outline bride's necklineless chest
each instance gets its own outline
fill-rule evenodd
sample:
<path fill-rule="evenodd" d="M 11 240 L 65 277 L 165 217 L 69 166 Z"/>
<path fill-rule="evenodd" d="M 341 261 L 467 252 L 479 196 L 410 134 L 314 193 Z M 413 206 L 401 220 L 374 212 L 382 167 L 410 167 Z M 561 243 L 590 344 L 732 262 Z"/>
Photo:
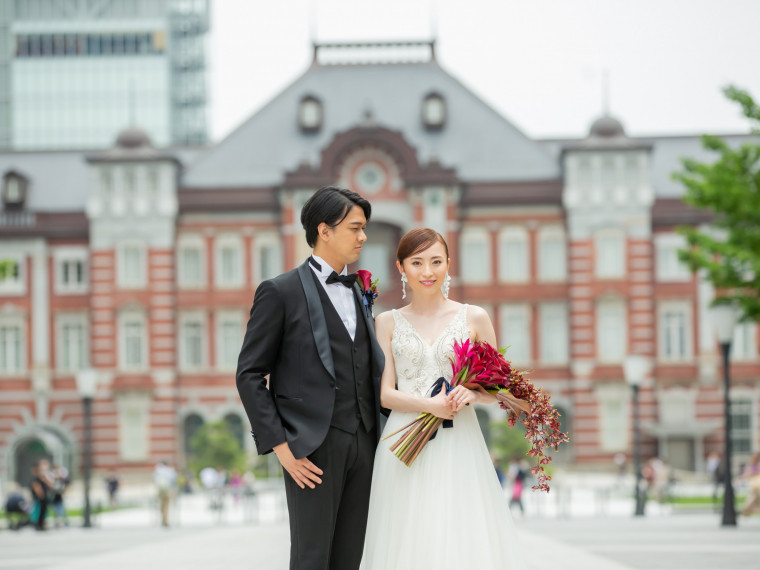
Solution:
<path fill-rule="evenodd" d="M 466 315 L 467 305 L 463 304 L 455 313 L 453 317 L 449 319 L 445 326 L 441 329 L 431 342 L 422 336 L 417 329 L 405 315 L 399 310 L 394 310 L 394 312 L 409 331 L 409 332 L 417 337 L 425 347 L 431 349 L 435 347 L 443 337 L 453 329 L 459 325 L 462 320 L 463 315 Z"/>

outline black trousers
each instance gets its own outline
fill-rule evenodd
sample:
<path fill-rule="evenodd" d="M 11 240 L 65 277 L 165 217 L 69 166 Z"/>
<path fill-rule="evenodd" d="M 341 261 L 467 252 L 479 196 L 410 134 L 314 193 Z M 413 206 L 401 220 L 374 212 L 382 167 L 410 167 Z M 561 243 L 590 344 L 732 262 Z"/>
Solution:
<path fill-rule="evenodd" d="M 354 435 L 331 426 L 323 444 L 308 457 L 316 466 L 323 470 L 322 481 L 315 489 L 301 489 L 285 471 L 285 488 L 289 514 L 291 539 L 290 570 L 358 570 L 362 557 L 367 519 L 372 472 L 377 441 L 375 429 L 368 432 L 360 425 Z"/>

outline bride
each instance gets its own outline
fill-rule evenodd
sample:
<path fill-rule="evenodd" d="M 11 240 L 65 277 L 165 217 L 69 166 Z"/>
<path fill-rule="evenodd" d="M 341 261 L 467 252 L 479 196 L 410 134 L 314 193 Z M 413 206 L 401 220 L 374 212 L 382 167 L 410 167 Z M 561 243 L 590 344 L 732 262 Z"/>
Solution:
<path fill-rule="evenodd" d="M 375 459 L 363 564 L 364 570 L 393 570 L 409 568 L 464 569 L 522 569 L 526 566 L 518 549 L 519 539 L 481 431 L 472 404 L 493 404 L 496 398 L 483 390 L 471 390 L 459 385 L 446 396 L 444 392 L 429 398 L 431 384 L 441 375 L 450 381 L 454 340 L 482 340 L 496 346 L 496 334 L 487 313 L 481 308 L 448 300 L 449 260 L 447 244 L 441 235 L 431 229 L 421 228 L 407 233 L 398 244 L 397 261 L 405 296 L 411 294 L 412 301 L 402 309 L 381 313 L 376 320 L 377 337 L 386 359 L 381 388 L 381 404 L 392 411 L 382 436 L 392 433 L 411 421 L 422 411 L 447 419 L 454 419 L 453 429 L 439 429 L 436 438 L 428 443 L 411 467 L 407 467 L 388 448 L 401 434 L 380 442 Z"/>

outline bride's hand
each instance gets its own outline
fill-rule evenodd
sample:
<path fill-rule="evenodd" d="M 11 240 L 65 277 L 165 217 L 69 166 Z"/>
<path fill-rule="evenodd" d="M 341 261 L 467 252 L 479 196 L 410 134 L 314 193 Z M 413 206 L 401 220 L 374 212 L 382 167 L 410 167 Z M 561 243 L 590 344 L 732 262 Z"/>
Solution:
<path fill-rule="evenodd" d="M 456 414 L 455 407 L 450 399 L 442 392 L 431 398 L 427 399 L 428 407 L 428 412 L 431 413 L 437 417 L 444 419 L 453 419 Z"/>
<path fill-rule="evenodd" d="M 459 412 L 463 407 L 476 401 L 476 394 L 469 389 L 463 386 L 457 386 L 445 397 L 451 402 L 455 412 Z"/>

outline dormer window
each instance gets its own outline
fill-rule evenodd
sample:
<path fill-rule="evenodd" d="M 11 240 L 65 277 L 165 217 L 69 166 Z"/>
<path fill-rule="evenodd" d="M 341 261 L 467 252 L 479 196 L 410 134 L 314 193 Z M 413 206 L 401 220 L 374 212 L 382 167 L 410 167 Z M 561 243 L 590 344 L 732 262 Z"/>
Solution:
<path fill-rule="evenodd" d="M 27 180 L 22 176 L 14 172 L 10 172 L 5 175 L 3 182 L 2 197 L 4 210 L 19 210 L 23 209 L 26 200 Z"/>
<path fill-rule="evenodd" d="M 431 130 L 439 130 L 443 128 L 445 124 L 447 116 L 446 102 L 440 94 L 436 93 L 431 93 L 424 98 L 422 108 L 422 122 L 426 129 Z"/>
<path fill-rule="evenodd" d="M 321 129 L 323 118 L 323 109 L 321 101 L 310 95 L 303 98 L 300 102 L 298 112 L 298 123 L 302 132 L 310 133 L 317 132 Z"/>

